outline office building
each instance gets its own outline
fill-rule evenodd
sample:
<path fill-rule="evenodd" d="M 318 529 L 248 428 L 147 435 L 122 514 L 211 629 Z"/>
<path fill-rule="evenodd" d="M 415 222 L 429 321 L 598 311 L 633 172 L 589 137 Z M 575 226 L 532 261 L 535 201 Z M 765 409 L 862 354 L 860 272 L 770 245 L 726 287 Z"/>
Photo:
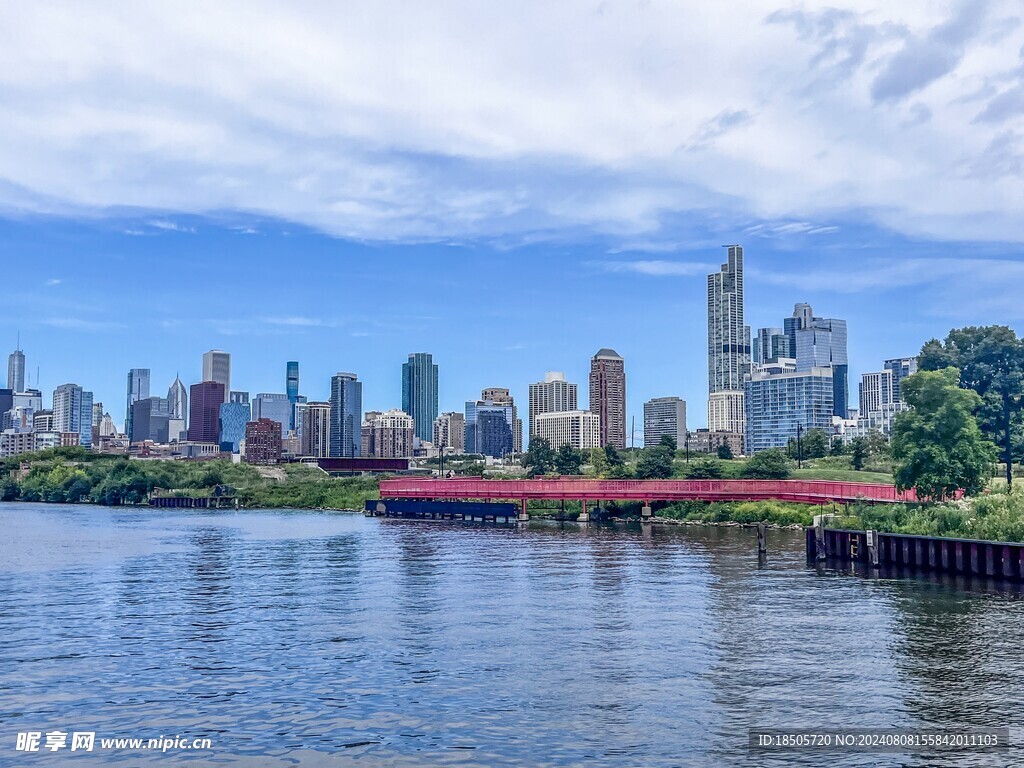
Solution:
<path fill-rule="evenodd" d="M 745 385 L 746 430 L 744 444 L 746 453 L 750 455 L 769 448 L 785 447 L 790 439 L 798 437 L 798 433 L 817 428 L 830 432 L 833 415 L 833 369 L 829 367 L 817 367 L 807 371 L 771 373 L 760 370 L 752 371 Z"/>
<path fill-rule="evenodd" d="M 893 392 L 894 400 L 899 401 L 903 401 L 900 385 L 903 380 L 918 371 L 918 357 L 906 357 L 886 360 L 883 365 L 883 369 L 891 371 L 893 375 Z"/>
<path fill-rule="evenodd" d="M 576 384 L 566 381 L 564 373 L 556 371 L 550 371 L 545 374 L 544 381 L 534 383 L 529 386 L 529 426 L 531 440 L 535 433 L 535 423 L 538 416 L 543 413 L 573 411 L 578 410 L 578 388 Z"/>
<path fill-rule="evenodd" d="M 53 392 L 53 418 L 55 431 L 66 434 L 74 433 L 78 435 L 78 444 L 91 449 L 92 443 L 92 425 L 91 421 L 93 398 L 93 393 L 77 385 L 68 383 L 60 386 Z"/>
<path fill-rule="evenodd" d="M 302 427 L 300 437 L 300 455 L 318 458 L 330 457 L 331 412 L 331 406 L 329 402 L 310 402 L 296 406 L 301 409 Z"/>
<path fill-rule="evenodd" d="M 347 458 L 359 456 L 361 449 L 362 399 L 362 384 L 353 373 L 339 372 L 331 379 L 330 416 L 331 420 L 330 435 L 330 457 Z"/>
<path fill-rule="evenodd" d="M 170 416 L 170 404 L 168 398 L 149 397 L 133 402 L 131 408 L 131 425 L 132 431 L 128 436 L 130 443 L 141 443 L 147 441 L 163 444 L 170 442 L 169 428 Z"/>
<path fill-rule="evenodd" d="M 402 369 L 402 410 L 413 418 L 415 436 L 423 441 L 431 441 L 433 422 L 438 414 L 438 366 L 434 364 L 430 353 L 411 353 Z"/>
<path fill-rule="evenodd" d="M 602 348 L 592 358 L 589 378 L 590 400 L 589 410 L 599 416 L 601 446 L 610 445 L 618 449 L 626 449 L 626 380 L 623 358 L 612 349 Z"/>
<path fill-rule="evenodd" d="M 5 388 L 0 390 L 0 417 L 12 410 L 15 406 L 14 399 L 15 392 L 9 388 Z"/>
<path fill-rule="evenodd" d="M 744 432 L 744 378 L 750 372 L 751 362 L 750 328 L 745 324 L 744 303 L 744 259 L 742 246 L 737 245 L 727 246 L 727 260 L 718 272 L 707 275 L 707 286 L 709 399 L 708 404 L 708 427 L 710 431 Z"/>
<path fill-rule="evenodd" d="M 241 443 L 245 439 L 248 422 L 252 421 L 250 405 L 246 403 L 227 402 L 220 404 L 219 413 L 219 445 L 221 451 L 235 453 L 239 453 L 241 449 Z"/>
<path fill-rule="evenodd" d="M 490 401 L 465 401 L 465 452 L 469 454 L 480 454 L 497 458 L 504 458 L 513 452 L 513 438 L 514 418 L 511 405 L 498 405 Z"/>
<path fill-rule="evenodd" d="M 184 385 L 176 373 L 176 378 L 169 387 L 167 397 L 169 405 L 171 420 L 180 421 L 187 425 L 187 421 L 189 412 L 188 403 L 188 394 Z"/>
<path fill-rule="evenodd" d="M 591 411 L 574 410 L 572 411 L 552 411 L 538 414 L 535 421 L 535 432 L 533 437 L 547 440 L 551 447 L 556 450 L 567 444 L 578 450 L 584 450 L 601 447 L 600 417 Z"/>
<path fill-rule="evenodd" d="M 282 442 L 281 423 L 270 419 L 262 418 L 246 423 L 245 434 L 245 463 L 257 465 L 273 465 L 279 463 L 282 452 Z"/>
<path fill-rule="evenodd" d="M 519 417 L 516 405 L 509 389 L 505 388 L 492 387 L 483 389 L 481 395 L 481 400 L 493 402 L 496 405 L 508 406 L 512 408 L 513 422 L 512 421 L 513 444 L 513 451 L 517 453 L 522 453 L 522 423 Z"/>
<path fill-rule="evenodd" d="M 249 392 L 232 390 L 230 391 L 228 401 L 233 403 L 246 404 L 250 404 L 250 396 Z"/>
<path fill-rule="evenodd" d="M 677 446 L 682 447 L 685 441 L 687 432 L 686 419 L 686 402 L 679 397 L 662 397 L 649 400 L 644 405 L 644 444 L 646 448 L 658 445 L 663 436 L 668 435 L 676 441 Z"/>
<path fill-rule="evenodd" d="M 134 435 L 132 422 L 133 418 L 133 404 L 138 401 L 150 398 L 150 383 L 151 371 L 147 368 L 133 368 L 128 370 L 127 379 L 127 391 L 125 425 L 125 434 L 129 436 L 129 440 L 134 440 Z"/>
<path fill-rule="evenodd" d="M 448 449 L 449 453 L 461 454 L 465 452 L 465 414 L 456 412 L 447 412 L 438 416 L 434 423 L 432 438 L 433 444 L 440 450 Z"/>
<path fill-rule="evenodd" d="M 211 381 L 220 383 L 223 388 L 223 402 L 228 402 L 228 395 L 230 391 L 230 354 L 221 350 L 211 350 L 203 354 L 202 378 L 203 382 Z"/>
<path fill-rule="evenodd" d="M 763 365 L 777 362 L 781 358 L 793 358 L 794 354 L 790 346 L 789 337 L 783 328 L 771 327 L 766 327 L 758 329 L 752 348 L 752 363 L 758 365 Z"/>
<path fill-rule="evenodd" d="M 393 409 L 383 412 L 368 412 L 366 421 L 362 425 L 363 444 L 366 456 L 376 458 L 405 458 L 413 456 L 414 442 L 414 419 L 401 410 Z"/>
<path fill-rule="evenodd" d="M 849 406 L 849 372 L 847 348 L 847 324 L 845 320 L 816 317 L 811 306 L 806 303 L 797 303 L 791 317 L 784 320 L 784 331 L 790 348 L 787 357 L 795 358 L 797 371 L 806 372 L 818 367 L 830 367 L 833 371 L 833 399 L 834 415 L 845 419 Z"/>
<path fill-rule="evenodd" d="M 214 444 L 219 446 L 220 432 L 219 418 L 220 412 L 220 405 L 225 402 L 225 385 L 218 381 L 205 381 L 191 385 L 189 395 L 188 441 L 192 443 Z"/>
<path fill-rule="evenodd" d="M 12 352 L 9 356 L 8 361 L 7 388 L 15 392 L 21 392 L 25 390 L 25 356 L 23 352 L 20 348 L 20 341 L 19 348 Z M 38 381 L 36 386 L 39 386 Z"/>
<path fill-rule="evenodd" d="M 286 393 L 288 400 L 291 405 L 291 419 L 288 425 L 289 429 L 296 429 L 295 418 L 295 409 L 299 401 L 299 363 L 296 361 L 289 361 L 286 365 Z"/>
<path fill-rule="evenodd" d="M 290 428 L 292 421 L 293 406 L 286 393 L 258 393 L 251 399 L 251 421 L 257 421 L 262 418 L 268 418 L 281 424 L 282 430 L 282 435 L 286 435 Z"/>

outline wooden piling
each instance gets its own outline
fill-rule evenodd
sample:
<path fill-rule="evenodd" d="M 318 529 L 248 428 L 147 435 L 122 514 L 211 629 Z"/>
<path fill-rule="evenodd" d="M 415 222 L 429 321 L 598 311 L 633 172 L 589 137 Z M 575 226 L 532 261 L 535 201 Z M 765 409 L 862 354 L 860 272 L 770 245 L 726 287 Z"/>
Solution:
<path fill-rule="evenodd" d="M 764 522 L 757 523 L 757 528 L 758 550 L 759 554 L 766 554 L 767 550 L 766 543 L 766 526 Z"/>
<path fill-rule="evenodd" d="M 877 568 L 879 563 L 878 541 L 876 532 L 873 530 L 866 530 L 866 536 L 867 558 L 870 566 Z"/>

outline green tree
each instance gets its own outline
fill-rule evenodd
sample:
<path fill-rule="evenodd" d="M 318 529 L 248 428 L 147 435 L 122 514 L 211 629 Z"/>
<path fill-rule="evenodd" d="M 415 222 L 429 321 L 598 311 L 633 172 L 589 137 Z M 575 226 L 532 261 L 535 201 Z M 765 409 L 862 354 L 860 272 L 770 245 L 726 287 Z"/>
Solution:
<path fill-rule="evenodd" d="M 566 443 L 559 448 L 554 457 L 554 466 L 556 471 L 561 475 L 579 475 L 581 472 L 581 467 L 583 463 L 583 455 L 571 445 Z"/>
<path fill-rule="evenodd" d="M 868 446 L 868 442 L 864 437 L 858 436 L 853 439 L 850 444 L 851 465 L 854 470 L 859 471 L 863 470 L 867 458 L 869 453 Z"/>
<path fill-rule="evenodd" d="M 727 442 L 723 441 L 717 448 L 716 452 L 719 459 L 726 460 L 730 460 L 734 458 L 733 452 L 730 446 Z"/>
<path fill-rule="evenodd" d="M 527 469 L 530 476 L 544 475 L 550 472 L 554 469 L 555 453 L 546 438 L 535 437 L 530 440 L 528 450 L 521 456 L 521 464 Z"/>
<path fill-rule="evenodd" d="M 742 474 L 744 478 L 753 479 L 787 479 L 791 473 L 791 462 L 782 449 L 775 448 L 762 451 L 757 453 L 748 460 Z"/>
<path fill-rule="evenodd" d="M 609 468 L 604 450 L 600 448 L 593 448 L 589 450 L 589 463 L 592 469 L 593 475 L 600 478 L 607 477 L 609 472 Z"/>
<path fill-rule="evenodd" d="M 805 459 L 823 458 L 828 455 L 830 444 L 830 439 L 827 433 L 822 429 L 818 428 L 814 428 L 807 431 L 802 438 L 803 455 Z"/>
<path fill-rule="evenodd" d="M 644 448 L 641 452 L 636 466 L 635 475 L 638 479 L 664 479 L 671 478 L 673 473 L 675 449 L 663 439 L 659 444 L 650 448 Z"/>
<path fill-rule="evenodd" d="M 962 489 L 968 494 L 976 494 L 986 486 L 986 478 L 990 463 L 995 459 L 995 447 L 983 436 L 973 412 L 981 406 L 981 398 L 976 392 L 961 388 L 959 371 L 953 366 L 936 371 L 921 371 L 901 381 L 901 395 L 913 409 L 898 414 L 894 422 L 891 450 L 896 463 L 894 472 L 897 486 L 902 490 L 915 488 L 920 499 L 933 501 L 946 499 Z"/>
<path fill-rule="evenodd" d="M 724 475 L 724 469 L 721 461 L 715 458 L 708 456 L 703 456 L 690 463 L 686 470 L 685 476 L 689 479 L 721 479 Z"/>
<path fill-rule="evenodd" d="M 960 386 L 974 391 L 982 398 L 976 409 L 979 426 L 988 437 L 1000 446 L 1007 484 L 1012 486 L 1013 439 L 1014 427 L 1019 422 L 1024 402 L 1024 344 L 1008 326 L 987 326 L 952 329 L 943 342 L 933 338 L 923 346 L 919 359 L 919 368 L 924 371 L 935 371 L 950 367 L 956 367 L 960 373 Z"/>
<path fill-rule="evenodd" d="M 665 447 L 669 450 L 674 453 L 678 448 L 677 440 L 672 436 L 668 434 L 665 434 L 660 437 L 659 445 Z"/>
<path fill-rule="evenodd" d="M 605 459 L 608 466 L 608 477 L 614 479 L 619 479 L 628 478 L 630 474 L 624 460 L 614 446 L 609 444 L 604 447 Z"/>

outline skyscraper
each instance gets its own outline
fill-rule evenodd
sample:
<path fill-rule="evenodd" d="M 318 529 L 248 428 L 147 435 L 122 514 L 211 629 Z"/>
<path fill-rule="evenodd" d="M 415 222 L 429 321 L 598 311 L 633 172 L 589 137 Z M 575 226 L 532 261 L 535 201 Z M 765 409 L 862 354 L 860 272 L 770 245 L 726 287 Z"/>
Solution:
<path fill-rule="evenodd" d="M 745 453 L 750 456 L 762 450 L 786 446 L 789 440 L 811 429 L 829 430 L 832 424 L 833 396 L 832 367 L 816 367 L 808 371 L 775 373 L 764 370 L 753 370 L 745 384 L 746 430 L 744 441 Z"/>
<path fill-rule="evenodd" d="M 187 427 L 188 409 L 188 397 L 187 390 L 176 373 L 176 378 L 168 390 L 167 398 L 170 410 L 170 419 L 185 421 Z"/>
<path fill-rule="evenodd" d="M 322 458 L 330 456 L 331 407 L 329 402 L 311 402 L 304 405 L 303 426 L 301 437 L 301 450 L 301 455 Z"/>
<path fill-rule="evenodd" d="M 288 428 L 295 429 L 295 407 L 299 400 L 299 363 L 296 361 L 289 361 L 286 365 L 286 394 L 291 407 L 291 414 L 289 423 L 285 425 Z"/>
<path fill-rule="evenodd" d="M 402 410 L 414 419 L 414 435 L 422 441 L 431 441 L 433 424 L 438 414 L 438 366 L 434 364 L 430 353 L 413 353 L 408 355 L 408 361 L 402 365 Z"/>
<path fill-rule="evenodd" d="M 360 455 L 362 416 L 362 385 L 353 373 L 340 372 L 331 378 L 330 417 L 330 457 L 355 458 Z"/>
<path fill-rule="evenodd" d="M 796 355 L 791 349 L 789 338 L 783 328 L 771 327 L 758 329 L 752 348 L 752 363 L 759 365 L 765 365 L 775 363 L 781 358 L 792 358 Z"/>
<path fill-rule="evenodd" d="M 481 454 L 497 458 L 503 458 L 512 452 L 514 445 L 512 431 L 515 422 L 511 405 L 500 405 L 488 400 L 465 401 L 465 452 L 472 454 Z"/>
<path fill-rule="evenodd" d="M 138 401 L 148 399 L 150 395 L 150 379 L 151 371 L 147 368 L 133 368 L 128 370 L 127 379 L 127 389 L 125 425 L 125 434 L 129 436 L 129 440 L 134 440 L 133 423 L 133 404 Z"/>
<path fill-rule="evenodd" d="M 152 397 L 147 397 L 135 401 L 131 407 L 132 414 L 131 423 L 132 430 L 129 434 L 130 443 L 141 443 L 145 441 L 152 441 L 156 443 L 166 443 L 170 441 L 169 429 L 170 415 L 169 402 L 166 398 Z"/>
<path fill-rule="evenodd" d="M 379 458 L 402 458 L 411 457 L 413 452 L 413 419 L 402 411 L 393 409 L 383 412 L 367 412 L 367 421 L 363 424 L 362 433 L 365 437 L 362 441 L 366 449 L 366 455 Z"/>
<path fill-rule="evenodd" d="M 481 400 L 493 402 L 496 405 L 506 405 L 512 407 L 512 427 L 513 449 L 514 453 L 521 453 L 523 448 L 522 443 L 522 424 L 521 420 L 518 416 L 518 410 L 508 388 L 491 387 L 482 389 Z"/>
<path fill-rule="evenodd" d="M 791 354 L 796 360 L 798 372 L 807 372 L 816 367 L 829 367 L 833 369 L 833 401 L 834 415 L 846 418 L 849 402 L 847 339 L 847 325 L 845 320 L 815 317 L 811 306 L 806 303 L 795 304 L 793 316 L 785 319 L 785 333 L 790 340 Z"/>
<path fill-rule="evenodd" d="M 230 354 L 221 350 L 211 350 L 203 354 L 203 373 L 202 378 L 203 382 L 213 381 L 222 384 L 224 389 L 223 402 L 228 402 L 228 395 L 230 391 Z"/>
<path fill-rule="evenodd" d="M 611 349 L 602 347 L 592 359 L 589 381 L 590 397 L 590 411 L 598 415 L 600 420 L 600 434 L 601 446 L 611 445 L 618 449 L 626 449 L 626 381 L 623 358 Z"/>
<path fill-rule="evenodd" d="M 708 400 L 708 431 L 744 432 L 743 399 L 744 378 L 750 371 L 751 356 L 750 329 L 745 325 L 744 306 L 744 271 L 743 248 L 738 245 L 729 245 L 727 260 L 718 272 L 707 276 L 709 402 Z"/>
<path fill-rule="evenodd" d="M 77 385 L 68 383 L 60 386 L 53 392 L 53 415 L 54 431 L 61 433 L 77 433 L 79 437 L 79 445 L 86 447 L 92 447 L 92 415 L 93 393 Z"/>
<path fill-rule="evenodd" d="M 257 393 L 251 400 L 251 420 L 256 421 L 262 418 L 267 418 L 277 422 L 281 425 L 283 435 L 287 435 L 293 415 L 293 408 L 286 393 Z"/>
<path fill-rule="evenodd" d="M 219 441 L 221 451 L 236 453 L 240 451 L 241 441 L 246 437 L 246 427 L 251 419 L 251 409 L 248 403 L 227 402 L 220 404 L 219 413 Z"/>
<path fill-rule="evenodd" d="M 225 388 L 223 383 L 215 381 L 204 381 L 199 383 L 191 385 L 189 397 L 190 403 L 188 434 L 188 440 L 192 442 L 211 443 L 220 443 L 220 427 L 219 423 L 220 407 L 225 401 Z"/>
<path fill-rule="evenodd" d="M 646 448 L 658 445 L 663 435 L 670 435 L 676 442 L 677 447 L 682 447 L 686 439 L 687 430 L 686 425 L 686 402 L 677 397 L 664 397 L 648 400 L 644 405 L 644 444 Z"/>
<path fill-rule="evenodd" d="M 25 390 L 25 356 L 19 344 L 19 348 L 14 351 L 9 355 L 8 362 L 7 388 L 15 392 L 21 392 Z M 36 386 L 39 386 L 38 381 Z"/>
<path fill-rule="evenodd" d="M 543 413 L 573 411 L 577 410 L 578 390 L 577 385 L 566 381 L 564 373 L 555 371 L 548 371 L 545 375 L 544 381 L 531 384 L 529 388 L 529 427 L 531 440 L 537 433 L 535 423 L 538 416 Z"/>
<path fill-rule="evenodd" d="M 895 358 L 884 361 L 883 368 L 892 372 L 893 376 L 893 393 L 895 400 L 899 401 L 903 400 L 900 387 L 902 380 L 918 371 L 918 357 L 907 357 L 905 358 Z"/>

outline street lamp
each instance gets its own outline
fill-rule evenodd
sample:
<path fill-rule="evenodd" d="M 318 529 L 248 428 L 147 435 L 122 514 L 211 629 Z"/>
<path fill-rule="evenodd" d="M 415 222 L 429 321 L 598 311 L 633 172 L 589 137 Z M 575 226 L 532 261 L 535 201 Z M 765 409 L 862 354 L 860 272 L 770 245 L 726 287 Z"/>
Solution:
<path fill-rule="evenodd" d="M 685 457 L 685 463 L 688 464 L 689 462 L 689 433 L 687 432 L 684 437 Z"/>
<path fill-rule="evenodd" d="M 797 427 L 797 438 L 798 468 L 802 470 L 802 435 L 803 429 L 802 425 L 798 424 Z"/>

